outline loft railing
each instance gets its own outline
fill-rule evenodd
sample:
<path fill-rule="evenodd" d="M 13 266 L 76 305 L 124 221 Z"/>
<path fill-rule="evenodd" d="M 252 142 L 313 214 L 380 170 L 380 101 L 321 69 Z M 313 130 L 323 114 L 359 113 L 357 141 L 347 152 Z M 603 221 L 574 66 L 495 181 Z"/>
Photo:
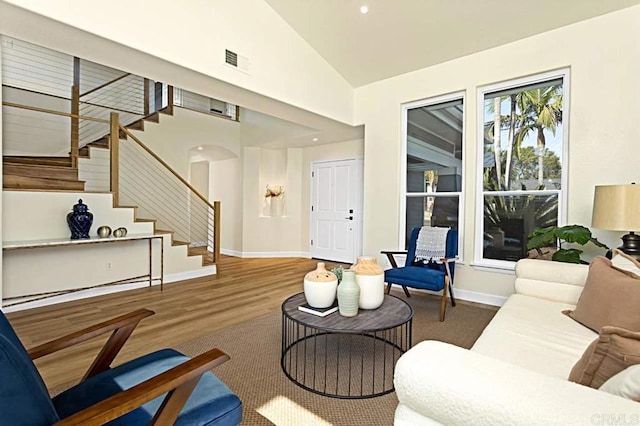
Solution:
<path fill-rule="evenodd" d="M 39 107 L 32 105 L 25 105 L 8 101 L 3 101 L 3 118 L 6 122 L 3 128 L 3 156 L 9 156 L 54 157 L 69 158 L 69 140 L 71 136 L 71 123 L 76 122 L 82 125 L 90 123 L 109 127 L 109 121 L 104 119 L 70 113 L 52 109 Z"/>
<path fill-rule="evenodd" d="M 219 229 L 220 225 L 220 205 L 218 201 L 211 203 L 205 197 L 151 150 L 127 128 L 120 125 L 118 113 L 111 113 L 110 134 L 111 176 L 111 188 L 117 205 L 134 205 L 138 207 L 137 214 L 138 218 L 154 218 L 157 229 L 172 231 L 174 241 L 188 243 L 191 248 L 200 247 L 202 256 L 214 263 L 219 259 L 220 249 Z M 121 134 L 126 135 L 126 139 L 120 139 Z"/>
<path fill-rule="evenodd" d="M 237 105 L 211 98 L 179 88 L 175 88 L 172 97 L 174 105 L 187 109 L 229 119 L 235 121 L 239 121 L 239 108 Z"/>
<path fill-rule="evenodd" d="M 138 218 L 148 214 L 150 219 L 157 219 L 157 227 L 174 231 L 174 240 L 189 242 L 191 246 L 204 248 L 205 256 L 215 262 L 219 257 L 219 202 L 211 203 L 142 143 L 125 127 L 161 109 L 171 114 L 176 91 L 185 107 L 232 119 L 238 120 L 237 107 L 176 89 L 171 86 L 14 39 L 1 36 L 3 45 L 2 56 L 3 92 L 11 96 L 3 96 L 3 149 L 11 148 L 11 155 L 46 156 L 68 157 L 75 168 L 82 147 L 99 139 L 105 139 L 105 147 L 110 148 L 111 161 L 98 174 L 106 176 L 105 186 L 100 182 L 85 190 L 102 190 L 109 189 L 113 192 L 115 205 L 133 204 L 139 205 Z M 22 148 L 33 141 L 39 147 L 47 147 L 46 152 Z M 128 139 L 120 143 L 118 134 L 125 134 Z M 58 144 L 51 148 L 51 140 Z"/>
<path fill-rule="evenodd" d="M 10 37 L 0 35 L 2 43 L 2 86 L 12 92 L 13 99 L 4 97 L 5 101 L 71 113 L 72 117 L 68 128 L 60 131 L 56 138 L 62 134 L 69 134 L 69 147 L 66 151 L 75 167 L 81 147 L 108 136 L 109 126 L 99 122 L 79 122 L 74 116 L 93 117 L 108 121 L 111 110 L 119 113 L 121 125 L 127 126 L 163 108 L 172 109 L 174 98 L 178 106 L 237 121 L 239 117 L 237 106 L 184 90 L 176 88 L 123 71 Z M 28 135 L 27 125 L 21 129 L 22 139 L 27 141 L 40 135 Z M 24 121 L 21 117 L 9 126 L 23 126 Z M 34 155 L 47 155 L 42 153 Z"/>

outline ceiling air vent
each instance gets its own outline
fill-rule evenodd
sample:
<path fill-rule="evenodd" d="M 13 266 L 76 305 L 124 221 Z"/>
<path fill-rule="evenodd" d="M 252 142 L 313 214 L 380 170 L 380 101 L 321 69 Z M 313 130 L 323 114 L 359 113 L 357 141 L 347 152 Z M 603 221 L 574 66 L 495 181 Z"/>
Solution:
<path fill-rule="evenodd" d="M 229 66 L 248 74 L 250 73 L 250 62 L 248 58 L 243 56 L 239 55 L 235 52 L 225 49 L 225 63 Z"/>

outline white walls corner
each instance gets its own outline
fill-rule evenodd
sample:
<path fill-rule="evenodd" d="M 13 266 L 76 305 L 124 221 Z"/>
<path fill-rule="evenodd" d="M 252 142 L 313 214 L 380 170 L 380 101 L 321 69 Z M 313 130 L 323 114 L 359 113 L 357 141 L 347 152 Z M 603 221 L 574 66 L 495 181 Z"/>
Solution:
<path fill-rule="evenodd" d="M 571 67 L 569 150 L 568 171 L 568 223 L 590 225 L 594 185 L 626 183 L 636 180 L 637 126 L 633 116 L 640 108 L 640 81 L 637 76 L 640 53 L 636 43 L 640 35 L 640 6 L 635 6 L 444 63 L 358 88 L 355 92 L 356 123 L 365 123 L 365 185 L 364 252 L 377 252 L 382 249 L 398 248 L 400 190 L 404 177 L 399 175 L 403 138 L 401 104 L 460 91 L 466 91 L 464 154 L 467 160 L 463 175 L 465 204 L 464 225 L 464 264 L 456 269 L 456 287 L 469 291 L 504 296 L 513 292 L 513 276 L 476 269 L 468 263 L 473 260 L 475 223 L 476 173 L 477 139 L 476 88 L 480 86 L 566 67 Z M 613 247 L 619 244 L 619 233 L 594 230 L 597 237 Z"/>

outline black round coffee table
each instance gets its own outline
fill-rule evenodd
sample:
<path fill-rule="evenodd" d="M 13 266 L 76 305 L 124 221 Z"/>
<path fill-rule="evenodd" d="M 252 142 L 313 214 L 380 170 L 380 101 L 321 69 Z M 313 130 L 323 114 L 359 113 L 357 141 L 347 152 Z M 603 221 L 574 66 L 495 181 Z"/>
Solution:
<path fill-rule="evenodd" d="M 299 293 L 288 298 L 282 303 L 282 341 L 281 366 L 286 376 L 295 383 L 305 389 L 318 394 L 339 398 L 369 398 L 383 395 L 394 391 L 393 376 L 397 359 L 411 347 L 413 309 L 408 303 L 394 296 L 385 295 L 382 306 L 374 310 L 360 310 L 358 315 L 350 318 L 341 316 L 338 312 L 322 317 L 299 311 L 297 307 L 307 302 L 303 293 Z"/>

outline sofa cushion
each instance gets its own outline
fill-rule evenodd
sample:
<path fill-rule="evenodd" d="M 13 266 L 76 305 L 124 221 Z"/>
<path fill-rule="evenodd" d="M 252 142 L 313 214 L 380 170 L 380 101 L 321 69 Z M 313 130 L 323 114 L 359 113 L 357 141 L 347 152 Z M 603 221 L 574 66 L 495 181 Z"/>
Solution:
<path fill-rule="evenodd" d="M 567 312 L 570 317 L 594 331 L 598 331 L 605 326 L 614 326 L 634 331 L 640 331 L 640 315 L 638 315 L 638 306 L 640 306 L 640 278 L 631 272 L 625 271 L 612 267 L 611 261 L 602 256 L 598 256 L 592 260 L 585 286 L 575 310 Z"/>
<path fill-rule="evenodd" d="M 640 402 L 640 363 L 629 367 L 610 378 L 598 389 L 609 393 Z"/>
<path fill-rule="evenodd" d="M 601 331 L 599 337 L 590 344 L 572 370 L 568 378 L 571 381 L 595 388 L 599 388 L 609 379 L 632 365 L 640 364 L 640 333 L 630 331 L 617 327 L 604 327 Z"/>
<path fill-rule="evenodd" d="M 515 267 L 516 277 L 514 284 L 516 293 L 573 305 L 577 304 L 588 274 L 588 265 L 575 264 L 531 259 L 522 259 L 517 262 Z"/>
<path fill-rule="evenodd" d="M 596 338 L 597 334 L 562 314 L 561 309 L 570 309 L 575 306 L 529 296 L 515 294 L 510 296 L 494 317 L 472 348 L 476 352 L 565 380 L 572 368 L 582 355 L 589 344 Z"/>

